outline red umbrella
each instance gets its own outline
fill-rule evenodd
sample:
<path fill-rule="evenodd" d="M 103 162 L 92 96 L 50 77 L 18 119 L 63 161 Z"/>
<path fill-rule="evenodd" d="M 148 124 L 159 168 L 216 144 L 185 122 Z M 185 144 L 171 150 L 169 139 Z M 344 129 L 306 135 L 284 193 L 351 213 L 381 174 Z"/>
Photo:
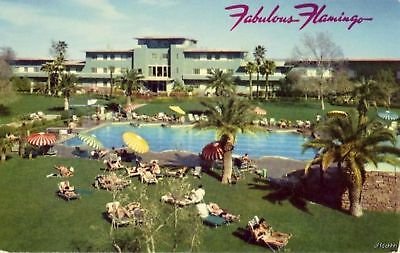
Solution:
<path fill-rule="evenodd" d="M 202 150 L 202 157 L 207 160 L 222 160 L 224 152 L 221 146 L 219 141 L 218 141 L 207 144 Z"/>
<path fill-rule="evenodd" d="M 27 137 L 27 142 L 32 145 L 37 146 L 42 146 L 51 145 L 55 143 L 57 138 L 56 139 L 56 135 L 51 133 L 45 133 L 42 132 L 38 133 L 34 133 Z"/>

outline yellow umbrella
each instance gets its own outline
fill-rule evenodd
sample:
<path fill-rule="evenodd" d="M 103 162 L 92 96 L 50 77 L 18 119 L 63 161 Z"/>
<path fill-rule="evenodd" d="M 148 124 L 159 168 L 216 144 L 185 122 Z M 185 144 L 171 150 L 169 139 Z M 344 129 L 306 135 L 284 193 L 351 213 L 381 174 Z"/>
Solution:
<path fill-rule="evenodd" d="M 186 114 L 184 110 L 178 106 L 170 105 L 172 106 L 169 106 L 170 109 L 175 112 L 179 114 L 185 115 Z"/>
<path fill-rule="evenodd" d="M 140 153 L 145 153 L 149 151 L 149 146 L 146 140 L 144 139 L 140 136 L 135 133 L 131 132 L 125 132 L 122 137 L 124 142 L 127 146 L 127 147 L 135 152 Z"/>

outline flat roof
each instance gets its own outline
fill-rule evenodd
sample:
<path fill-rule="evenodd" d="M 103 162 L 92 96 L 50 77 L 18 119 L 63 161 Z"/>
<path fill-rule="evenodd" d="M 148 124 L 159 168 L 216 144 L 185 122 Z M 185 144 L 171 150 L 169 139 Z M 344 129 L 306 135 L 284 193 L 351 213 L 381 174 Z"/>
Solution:
<path fill-rule="evenodd" d="M 124 53 L 133 52 L 134 50 L 135 49 L 119 50 L 104 49 L 101 49 L 97 50 L 87 50 L 84 52 L 89 53 Z"/>
<path fill-rule="evenodd" d="M 245 50 L 237 50 L 221 49 L 185 49 L 184 52 L 202 53 L 205 52 L 205 53 L 209 52 L 213 52 L 228 53 L 236 53 L 249 52 Z"/>
<path fill-rule="evenodd" d="M 189 40 L 194 42 L 197 43 L 197 40 L 191 38 L 180 36 L 145 36 L 141 37 L 137 37 L 134 39 L 141 40 Z"/>
<path fill-rule="evenodd" d="M 18 58 L 13 61 L 18 62 L 26 61 L 35 62 L 41 62 L 39 63 L 46 62 L 50 62 L 54 61 L 54 59 L 44 58 Z M 66 60 L 65 63 L 67 65 L 84 65 L 85 63 L 85 61 L 77 60 Z"/>

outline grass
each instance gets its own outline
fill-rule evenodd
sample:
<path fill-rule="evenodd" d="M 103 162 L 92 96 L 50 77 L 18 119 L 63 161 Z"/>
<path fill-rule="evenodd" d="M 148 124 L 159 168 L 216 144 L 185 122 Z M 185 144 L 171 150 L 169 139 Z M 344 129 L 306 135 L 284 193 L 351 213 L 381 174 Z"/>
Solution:
<path fill-rule="evenodd" d="M 109 236 L 110 225 L 102 216 L 106 203 L 112 200 L 111 193 L 94 189 L 91 184 L 102 166 L 101 162 L 89 160 L 40 157 L 33 160 L 24 160 L 14 157 L 0 165 L 0 194 L 1 204 L 0 249 L 10 251 L 112 251 Z M 241 222 L 217 228 L 205 228 L 200 248 L 201 252 L 265 252 L 266 248 L 251 244 L 234 235 L 239 228 L 244 228 L 248 220 L 255 215 L 266 218 L 276 230 L 292 233 L 293 237 L 285 249 L 290 252 L 387 252 L 388 249 L 374 249 L 375 244 L 379 242 L 388 242 L 397 243 L 400 236 L 399 225 L 400 215 L 393 213 L 366 212 L 362 218 L 354 218 L 342 212 L 306 202 L 295 202 L 284 199 L 274 202 L 267 200 L 269 194 L 275 192 L 262 182 L 256 182 L 254 177 L 249 174 L 237 184 L 229 186 L 220 184 L 216 179 L 206 174 L 200 179 L 206 191 L 205 200 L 216 202 L 233 213 L 241 215 Z M 58 178 L 46 178 L 45 174 L 54 173 L 54 164 L 63 164 L 75 167 L 75 176 L 70 179 L 71 184 L 82 191 L 82 199 L 68 202 L 56 197 Z M 152 195 L 158 197 L 164 192 L 162 184 L 145 186 L 134 180 L 133 185 L 137 190 L 123 190 L 129 193 L 132 200 L 136 198 L 136 194 L 141 187 L 148 187 Z M 191 184 L 199 184 L 199 179 L 189 178 Z M 167 246 L 157 248 L 161 251 L 168 251 Z"/>

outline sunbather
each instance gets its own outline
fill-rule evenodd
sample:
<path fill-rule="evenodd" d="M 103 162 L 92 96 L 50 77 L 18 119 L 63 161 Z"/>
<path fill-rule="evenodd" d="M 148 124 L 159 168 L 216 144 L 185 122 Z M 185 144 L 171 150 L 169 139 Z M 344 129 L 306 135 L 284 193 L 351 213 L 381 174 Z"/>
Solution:
<path fill-rule="evenodd" d="M 62 177 L 68 177 L 73 176 L 74 170 L 74 168 L 72 166 L 68 168 L 66 166 L 62 165 L 58 166 L 55 166 L 55 169 L 59 172 L 58 174 Z"/>
<path fill-rule="evenodd" d="M 72 186 L 70 186 L 69 181 L 63 181 L 59 183 L 59 188 L 58 195 L 68 200 L 76 198 L 80 197 L 78 196 L 80 195 L 75 192 L 75 188 Z"/>
<path fill-rule="evenodd" d="M 234 221 L 238 221 L 240 217 L 239 215 L 234 215 L 219 207 L 219 205 L 215 203 L 211 202 L 207 205 L 208 211 L 209 209 L 210 214 L 224 218 L 225 220 L 230 222 Z"/>
<path fill-rule="evenodd" d="M 280 232 L 274 232 L 271 226 L 268 225 L 263 218 L 261 218 L 258 223 L 254 224 L 249 223 L 249 227 L 252 235 L 256 242 L 260 242 L 263 243 L 269 247 L 273 247 L 278 248 L 284 247 L 288 242 L 292 234 L 288 234 Z"/>
<path fill-rule="evenodd" d="M 199 203 L 204 200 L 203 199 L 205 194 L 204 188 L 203 190 L 202 185 L 199 185 L 198 189 L 194 189 L 187 195 L 181 198 L 175 196 L 171 193 L 166 194 L 161 197 L 161 201 L 168 203 L 175 204 L 183 206 L 191 204 L 195 204 Z"/>

